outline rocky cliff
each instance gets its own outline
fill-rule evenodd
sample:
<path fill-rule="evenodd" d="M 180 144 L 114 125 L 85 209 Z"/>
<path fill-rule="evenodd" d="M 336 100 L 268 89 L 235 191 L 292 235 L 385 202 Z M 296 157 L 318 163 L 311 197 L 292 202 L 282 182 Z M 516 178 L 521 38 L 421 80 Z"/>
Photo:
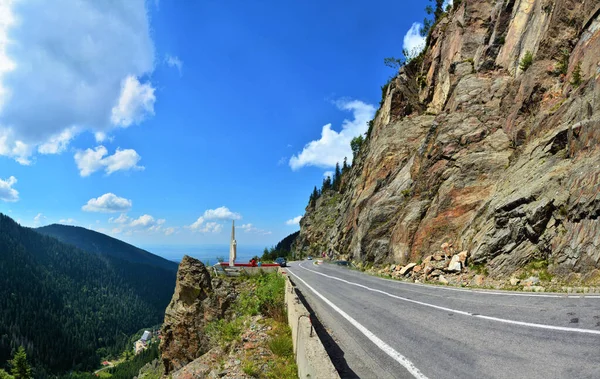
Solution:
<path fill-rule="evenodd" d="M 161 332 L 162 337 L 160 347 L 166 375 L 180 369 L 209 351 L 211 347 L 204 328 L 210 321 L 228 318 L 231 306 L 234 302 L 237 295 L 236 290 L 231 282 L 224 281 L 219 278 L 212 279 L 204 264 L 196 259 L 185 255 L 179 266 L 175 291 L 171 301 L 166 310 L 164 322 Z"/>
<path fill-rule="evenodd" d="M 550 272 L 557 276 L 592 272 L 600 266 L 600 0 L 455 0 L 454 8 L 439 20 L 430 34 L 425 52 L 405 66 L 389 84 L 368 136 L 338 192 L 327 192 L 306 209 L 296 247 L 297 251 L 317 253 L 326 250 L 340 257 L 380 264 L 416 262 L 438 251 L 443 243 L 451 243 L 457 251 L 467 251 L 472 263 L 486 265 L 491 277 L 505 277 L 532 260 L 548 260 Z M 526 61 L 529 53 L 533 58 L 529 66 Z"/>

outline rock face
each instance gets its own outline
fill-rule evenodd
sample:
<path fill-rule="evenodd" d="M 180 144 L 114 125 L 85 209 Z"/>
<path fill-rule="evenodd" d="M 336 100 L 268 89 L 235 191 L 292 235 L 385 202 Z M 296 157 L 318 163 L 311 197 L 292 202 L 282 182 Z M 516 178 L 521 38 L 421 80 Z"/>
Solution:
<path fill-rule="evenodd" d="M 450 241 L 457 251 L 468 251 L 470 263 L 487 265 L 491 276 L 507 276 L 532 259 L 547 259 L 552 274 L 565 276 L 571 272 L 587 272 L 600 267 L 600 48 L 600 1 L 552 0 L 462 0 L 432 31 L 426 52 L 406 66 L 390 83 L 369 135 L 349 171 L 343 178 L 340 193 L 326 192 L 314 204 L 307 207 L 295 247 L 297 251 L 314 254 L 326 251 L 338 257 L 379 264 L 416 262 L 437 251 L 442 243 Z M 534 55 L 533 64 L 524 71 L 518 65 L 528 50 Z"/>
<path fill-rule="evenodd" d="M 212 279 L 203 263 L 186 255 L 179 266 L 175 291 L 172 299 L 166 310 L 164 322 L 161 332 L 162 338 L 160 347 L 166 375 L 179 369 L 207 352 L 210 348 L 208 339 L 204 333 L 205 326 L 210 321 L 227 317 L 230 306 L 234 302 L 237 295 L 235 289 L 230 282 L 225 282 L 218 278 Z"/>

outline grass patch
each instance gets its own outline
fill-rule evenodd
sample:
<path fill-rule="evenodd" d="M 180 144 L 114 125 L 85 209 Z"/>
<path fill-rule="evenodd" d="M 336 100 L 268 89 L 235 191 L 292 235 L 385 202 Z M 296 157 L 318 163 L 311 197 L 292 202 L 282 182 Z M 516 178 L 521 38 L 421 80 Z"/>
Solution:
<path fill-rule="evenodd" d="M 472 263 L 470 264 L 469 265 L 469 269 L 473 271 L 477 274 L 487 276 L 489 275 L 488 269 L 484 263 Z"/>
<path fill-rule="evenodd" d="M 205 328 L 205 332 L 213 345 L 218 345 L 223 346 L 235 340 L 239 339 L 242 331 L 243 322 L 239 317 L 231 321 L 227 321 L 222 319 L 208 323 Z"/>
<path fill-rule="evenodd" d="M 258 377 L 260 373 L 260 371 L 253 362 L 249 361 L 246 361 L 243 366 L 243 372 L 248 375 L 252 377 Z"/>
<path fill-rule="evenodd" d="M 291 336 L 291 332 L 286 332 L 286 333 L 274 337 L 268 342 L 269 347 L 274 354 L 281 357 L 293 357 L 293 346 Z"/>
<path fill-rule="evenodd" d="M 525 265 L 520 273 L 517 278 L 522 280 L 528 278 L 532 276 L 537 276 L 541 282 L 550 282 L 553 277 L 548 271 L 549 262 L 545 259 L 541 259 L 532 261 Z"/>

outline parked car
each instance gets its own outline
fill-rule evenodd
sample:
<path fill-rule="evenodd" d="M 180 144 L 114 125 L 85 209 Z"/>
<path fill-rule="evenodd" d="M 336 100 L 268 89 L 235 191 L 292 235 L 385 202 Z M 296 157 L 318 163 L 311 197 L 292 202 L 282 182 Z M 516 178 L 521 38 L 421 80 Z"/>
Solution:
<path fill-rule="evenodd" d="M 282 267 L 286 267 L 287 266 L 287 262 L 285 258 L 283 257 L 279 257 L 275 259 L 275 263 L 279 264 L 281 268 Z"/>
<path fill-rule="evenodd" d="M 307 258 L 308 260 L 312 260 L 313 259 L 312 256 L 308 256 Z"/>

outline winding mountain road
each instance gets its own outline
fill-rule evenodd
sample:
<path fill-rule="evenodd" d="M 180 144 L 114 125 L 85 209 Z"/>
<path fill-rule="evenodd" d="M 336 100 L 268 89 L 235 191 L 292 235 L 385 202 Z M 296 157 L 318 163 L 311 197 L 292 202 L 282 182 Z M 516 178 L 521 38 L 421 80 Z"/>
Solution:
<path fill-rule="evenodd" d="M 378 278 L 331 264 L 316 265 L 309 261 L 291 263 L 287 271 L 325 328 L 341 350 L 343 356 L 337 364 L 343 378 L 600 378 L 600 295 L 537 294 L 496 291 L 482 291 L 448 287 L 415 284 Z"/>

